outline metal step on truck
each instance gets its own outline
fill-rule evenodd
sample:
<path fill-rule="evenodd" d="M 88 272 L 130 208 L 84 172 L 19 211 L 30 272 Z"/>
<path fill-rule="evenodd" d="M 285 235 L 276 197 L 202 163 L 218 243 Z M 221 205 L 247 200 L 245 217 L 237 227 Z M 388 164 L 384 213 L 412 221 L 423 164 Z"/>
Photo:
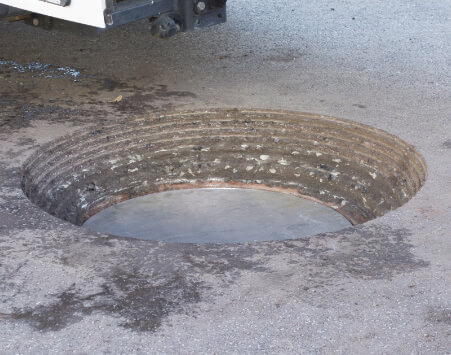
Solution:
<path fill-rule="evenodd" d="M 226 22 L 226 0 L 0 0 L 0 18 L 6 19 L 10 22 L 23 21 L 33 26 L 49 30 L 84 25 L 99 32 L 143 19 L 149 19 L 152 24 L 151 28 L 152 34 L 165 38 L 170 37 L 179 32 L 185 32 Z"/>

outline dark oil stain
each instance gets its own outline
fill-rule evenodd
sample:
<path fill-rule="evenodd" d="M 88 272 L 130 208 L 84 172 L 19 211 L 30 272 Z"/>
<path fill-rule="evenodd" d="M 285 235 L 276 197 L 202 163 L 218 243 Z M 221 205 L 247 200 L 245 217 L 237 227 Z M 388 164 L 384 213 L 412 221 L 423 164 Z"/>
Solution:
<path fill-rule="evenodd" d="M 95 298 L 98 294 L 81 297 L 76 294 L 75 285 L 72 286 L 57 296 L 57 302 L 47 306 L 40 306 L 19 311 L 20 310 L 15 310 L 9 317 L 16 320 L 26 320 L 35 328 L 39 330 L 62 330 L 68 323 L 70 319 L 73 322 L 82 320 L 81 314 L 76 315 L 81 309 L 84 301 L 89 301 Z"/>
<path fill-rule="evenodd" d="M 108 78 L 106 78 L 101 81 L 101 89 L 103 90 L 112 91 L 118 89 L 125 89 L 131 87 L 124 83 L 119 81 Z"/>
<path fill-rule="evenodd" d="M 395 274 L 410 272 L 426 267 L 430 264 L 416 257 L 412 252 L 413 247 L 408 241 L 408 237 L 412 235 L 408 229 L 396 229 L 386 226 L 359 226 L 349 228 L 332 235 L 320 235 L 304 240 L 283 242 L 284 246 L 290 248 L 291 253 L 306 255 L 306 260 L 295 257 L 291 259 L 291 264 L 305 264 L 322 267 L 322 281 L 328 281 L 340 276 L 372 280 L 391 279 Z M 333 248 L 322 243 L 322 238 L 329 239 L 337 247 Z"/>
<path fill-rule="evenodd" d="M 23 73 L 3 73 L 2 76 L 11 76 L 16 79 L 7 83 L 0 82 L 0 129 L 11 132 L 23 128 L 30 127 L 33 121 L 40 120 L 46 120 L 50 122 L 70 122 L 76 125 L 80 125 L 87 120 L 91 120 L 95 117 L 96 122 L 103 122 L 115 114 L 119 116 L 133 114 L 143 114 L 149 111 L 162 110 L 168 110 L 174 107 L 174 100 L 184 98 L 195 98 L 196 94 L 186 91 L 170 91 L 166 85 L 154 85 L 147 87 L 140 87 L 125 81 L 102 77 L 98 75 L 83 74 L 83 80 L 67 81 L 62 85 L 58 78 L 50 79 L 35 75 L 31 72 Z M 123 100 L 114 104 L 110 102 L 118 95 L 123 95 Z M 105 92 L 114 92 L 110 101 L 105 100 Z M 111 108 L 116 111 L 111 113 Z"/>
<path fill-rule="evenodd" d="M 362 109 L 366 109 L 368 107 L 362 104 L 353 104 L 354 107 L 357 107 Z"/>
<path fill-rule="evenodd" d="M 276 52 L 273 54 L 267 56 L 262 60 L 275 63 L 288 63 L 292 62 L 301 57 L 305 56 L 305 53 L 303 53 L 296 51 L 286 51 L 281 50 L 283 51 Z"/>
<path fill-rule="evenodd" d="M 196 94 L 185 91 L 171 91 L 167 89 L 167 86 L 163 85 L 158 85 L 160 86 L 149 88 L 145 90 L 140 89 L 131 91 L 131 95 L 125 96 L 123 98 L 120 102 L 115 102 L 110 104 L 117 112 L 124 113 L 143 114 L 161 107 L 167 109 L 173 107 L 168 101 L 175 98 L 196 98 Z"/>
<path fill-rule="evenodd" d="M 451 325 L 451 308 L 447 307 L 436 307 L 434 308 L 430 308 L 427 313 L 426 320 L 431 323 L 436 324 Z"/>
<path fill-rule="evenodd" d="M 192 312 L 192 305 L 201 301 L 201 293 L 209 287 L 198 279 L 203 275 L 211 275 L 221 280 L 224 285 L 231 284 L 244 272 L 271 274 L 276 271 L 268 267 L 268 261 L 275 257 L 280 262 L 286 262 L 292 269 L 292 274 L 304 275 L 306 281 L 303 285 L 305 292 L 312 288 L 320 290 L 348 278 L 371 280 L 391 279 L 394 275 L 411 272 L 427 266 L 428 263 L 415 257 L 408 239 L 411 234 L 408 230 L 376 226 L 367 228 L 354 227 L 340 232 L 321 235 L 309 238 L 291 241 L 228 246 L 168 244 L 158 251 L 158 258 L 154 258 L 153 270 L 158 270 L 162 274 L 142 273 L 141 260 L 149 256 L 154 244 L 137 241 L 138 247 L 123 255 L 124 260 L 137 260 L 119 270 L 113 270 L 102 277 L 106 280 L 99 285 L 99 292 L 91 294 L 84 293 L 74 284 L 59 294 L 48 296 L 56 299 L 50 304 L 37 306 L 33 308 L 15 309 L 7 317 L 11 319 L 24 321 L 40 331 L 57 331 L 81 320 L 85 316 L 97 313 L 107 314 L 118 318 L 122 327 L 137 331 L 155 331 L 160 327 L 165 318 L 174 313 Z M 448 311 L 437 311 L 430 316 L 438 322 L 449 322 L 450 316 Z M 81 260 L 74 260 L 62 260 L 64 265 L 80 264 Z M 176 268 L 171 272 L 167 265 L 168 261 Z M 93 248 L 104 246 L 101 242 Z M 107 242 L 105 246 L 111 247 Z"/>
<path fill-rule="evenodd" d="M 40 104 L 36 105 L 30 104 L 21 104 L 20 100 L 14 99 L 7 100 L 4 100 L 2 110 L 0 110 L 0 128 L 10 130 L 10 132 L 23 128 L 30 127 L 33 121 L 42 120 L 46 120 L 55 123 L 71 122 L 77 124 L 76 118 L 86 116 L 90 113 L 87 110 L 63 108 L 55 105 L 48 105 Z"/>
<path fill-rule="evenodd" d="M 202 284 L 190 281 L 178 273 L 163 281 L 151 282 L 154 278 L 149 275 L 143 275 L 134 270 L 130 272 L 118 271 L 108 276 L 107 281 L 101 285 L 101 291 L 90 295 L 83 295 L 75 284 L 56 296 L 56 302 L 49 305 L 41 305 L 34 308 L 29 308 L 20 310 L 16 309 L 13 313 L 4 316 L 12 319 L 25 321 L 39 331 L 57 331 L 79 321 L 85 316 L 98 312 L 106 313 L 120 318 L 122 327 L 138 331 L 154 331 L 161 326 L 163 319 L 173 312 L 182 312 L 185 305 L 200 302 L 200 290 Z"/>
<path fill-rule="evenodd" d="M 444 148 L 451 149 L 451 139 L 446 140 L 445 143 L 444 141 L 442 145 Z"/>

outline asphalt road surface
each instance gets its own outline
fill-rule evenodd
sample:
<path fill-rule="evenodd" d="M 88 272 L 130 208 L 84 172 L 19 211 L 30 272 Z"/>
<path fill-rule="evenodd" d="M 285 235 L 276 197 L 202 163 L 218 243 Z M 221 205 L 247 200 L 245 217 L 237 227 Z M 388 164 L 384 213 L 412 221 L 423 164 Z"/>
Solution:
<path fill-rule="evenodd" d="M 19 24 L 0 23 L 0 353 L 6 353 L 260 353 L 398 353 L 449 354 L 451 350 L 451 7 L 448 1 L 298 1 L 229 1 L 229 21 L 224 25 L 163 40 L 151 38 L 149 23 L 141 22 L 107 32 L 97 39 L 38 30 Z M 42 145 L 79 129 L 114 122 L 123 122 L 159 111 L 213 108 L 260 108 L 294 110 L 345 118 L 390 132 L 414 146 L 425 159 L 429 170 L 426 184 L 413 199 L 400 208 L 370 222 L 343 231 L 287 242 L 268 242 L 236 246 L 182 245 L 122 239 L 94 233 L 46 214 L 26 199 L 21 188 L 21 166 Z"/>

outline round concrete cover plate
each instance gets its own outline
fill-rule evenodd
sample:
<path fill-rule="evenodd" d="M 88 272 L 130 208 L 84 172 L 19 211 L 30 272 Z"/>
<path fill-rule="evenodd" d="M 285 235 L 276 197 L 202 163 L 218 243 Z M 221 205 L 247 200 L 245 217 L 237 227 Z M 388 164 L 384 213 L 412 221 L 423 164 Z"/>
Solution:
<path fill-rule="evenodd" d="M 125 201 L 102 211 L 85 222 L 84 226 L 91 230 L 118 236 L 158 241 L 190 243 L 233 243 L 293 239 L 342 229 L 351 225 L 347 219 L 332 209 L 318 203 L 288 194 L 266 191 L 243 189 L 214 189 L 200 189 L 171 191 L 148 195 Z"/>

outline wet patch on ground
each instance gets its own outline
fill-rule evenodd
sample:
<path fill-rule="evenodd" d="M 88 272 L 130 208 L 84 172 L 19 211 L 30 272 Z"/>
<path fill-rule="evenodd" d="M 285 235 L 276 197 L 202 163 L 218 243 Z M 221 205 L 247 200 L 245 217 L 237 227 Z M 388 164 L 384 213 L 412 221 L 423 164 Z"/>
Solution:
<path fill-rule="evenodd" d="M 316 270 L 312 276 L 324 280 L 324 285 L 338 277 L 353 278 L 369 280 L 390 279 L 395 275 L 402 273 L 411 272 L 421 268 L 427 267 L 429 263 L 416 257 L 413 253 L 413 245 L 409 243 L 408 238 L 412 235 L 408 229 L 395 229 L 385 226 L 360 226 L 347 229 L 335 234 L 318 235 L 312 238 L 295 241 L 283 241 L 283 247 L 273 249 L 285 254 L 287 249 L 291 251 L 287 254 L 288 263 L 294 266 L 315 266 L 322 270 L 319 275 Z M 302 254 L 304 258 L 297 257 Z"/>
<path fill-rule="evenodd" d="M 66 249 L 60 258 L 63 267 L 72 268 L 83 264 L 92 270 L 94 279 L 100 278 L 104 281 L 89 285 L 91 292 L 86 291 L 88 284 L 74 284 L 58 293 L 44 296 L 47 300 L 44 304 L 33 307 L 13 307 L 3 318 L 23 321 L 41 331 L 61 330 L 81 320 L 86 316 L 99 313 L 116 317 L 121 326 L 136 331 L 156 331 L 169 315 L 181 313 L 194 316 L 197 302 L 209 299 L 211 289 L 225 289 L 241 281 L 242 274 L 276 278 L 285 285 L 283 292 L 295 292 L 299 297 L 308 298 L 312 289 L 316 290 L 316 294 L 340 292 L 340 285 L 353 280 L 388 280 L 397 275 L 409 273 L 428 266 L 428 263 L 415 257 L 412 245 L 407 241 L 411 233 L 405 229 L 375 228 L 354 228 L 338 233 L 327 234 L 301 240 L 232 246 L 206 245 L 161 244 L 141 241 L 127 241 L 125 250 L 121 238 L 90 237 L 56 241 L 46 245 L 40 254 Z M 108 260 L 109 256 L 116 258 L 114 263 L 103 262 L 99 271 L 94 271 L 99 259 Z M 449 321 L 447 313 L 439 312 L 433 316 L 445 323 Z M 91 242 L 98 239 L 114 242 L 107 244 Z M 19 270 L 13 272 L 7 277 L 17 279 Z M 93 285 L 97 291 L 92 292 Z"/>
<path fill-rule="evenodd" d="M 134 114 L 145 114 L 158 109 L 169 110 L 175 106 L 171 102 L 175 99 L 193 99 L 197 97 L 194 93 L 186 91 L 170 91 L 166 85 L 157 85 L 159 86 L 150 87 L 145 89 L 133 87 L 126 87 L 122 90 L 126 95 L 118 102 L 114 102 L 110 103 L 111 107 L 116 111 L 127 114 L 133 113 Z"/>
<path fill-rule="evenodd" d="M 87 73 L 81 69 L 58 67 L 40 63 L 23 64 L 5 60 L 0 60 L 0 127 L 4 132 L 17 130 L 28 127 L 36 120 L 46 120 L 50 122 L 71 122 L 75 125 L 90 123 L 101 124 L 107 121 L 119 119 L 128 119 L 131 114 L 146 114 L 155 110 L 168 110 L 173 108 L 175 104 L 182 105 L 193 100 L 197 97 L 194 93 L 186 91 L 169 90 L 168 86 L 155 84 L 143 86 L 128 83 L 112 78 L 105 78 L 98 74 Z M 72 81 L 71 85 L 67 84 L 68 80 Z"/>
<path fill-rule="evenodd" d="M 53 105 L 37 104 L 39 105 L 25 104 L 16 99 L 5 101 L 5 105 L 0 102 L 0 107 L 3 111 L 0 117 L 0 128 L 12 131 L 32 126 L 34 121 L 45 120 L 55 123 L 70 122 L 76 125 L 80 125 L 81 123 L 73 118 L 78 117 L 89 116 L 93 114 L 86 110 L 64 108 L 59 106 Z M 101 116 L 98 121 L 102 121 Z"/>
<path fill-rule="evenodd" d="M 12 313 L 2 317 L 25 321 L 38 330 L 45 331 L 58 331 L 80 320 L 85 316 L 98 312 L 104 313 L 120 319 L 120 326 L 137 331 L 154 331 L 161 325 L 163 320 L 171 313 L 182 312 L 187 305 L 199 302 L 201 284 L 187 280 L 184 276 L 177 274 L 163 280 L 155 280 L 155 277 L 141 274 L 138 270 L 127 272 L 117 270 L 109 276 L 100 287 L 103 291 L 92 294 L 83 294 L 74 284 L 59 295 L 52 295 L 57 301 L 53 304 L 22 310 L 16 310 Z"/>

